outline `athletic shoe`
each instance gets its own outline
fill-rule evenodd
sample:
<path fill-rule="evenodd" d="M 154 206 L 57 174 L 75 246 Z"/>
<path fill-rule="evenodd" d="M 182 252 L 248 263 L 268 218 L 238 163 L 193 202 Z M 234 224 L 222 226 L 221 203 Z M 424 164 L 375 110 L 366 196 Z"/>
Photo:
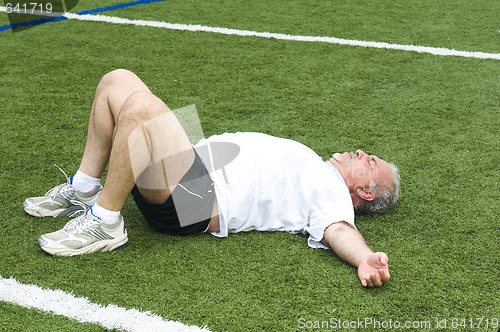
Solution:
<path fill-rule="evenodd" d="M 40 248 L 49 254 L 60 256 L 70 256 L 79 255 L 101 251 L 103 252 L 115 250 L 123 248 L 128 244 L 128 239 L 122 216 L 120 215 L 115 223 L 110 225 L 102 223 L 100 219 L 93 214 L 91 209 L 87 209 L 87 211 L 82 215 L 69 221 L 61 230 L 43 235 L 38 239 L 37 243 Z"/>
<path fill-rule="evenodd" d="M 81 215 L 85 210 L 85 206 L 93 206 L 97 201 L 102 191 L 103 187 L 100 185 L 90 192 L 88 193 L 81 193 L 72 186 L 72 177 L 68 177 L 66 173 L 62 169 L 55 165 L 65 176 L 68 181 L 51 189 L 43 196 L 27 198 L 23 204 L 24 210 L 29 214 L 36 217 L 73 217 Z"/>

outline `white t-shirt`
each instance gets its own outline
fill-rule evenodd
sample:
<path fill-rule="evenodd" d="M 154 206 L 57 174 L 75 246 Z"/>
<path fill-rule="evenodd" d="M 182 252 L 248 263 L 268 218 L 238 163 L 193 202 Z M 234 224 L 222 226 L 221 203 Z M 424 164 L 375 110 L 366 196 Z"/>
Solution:
<path fill-rule="evenodd" d="M 220 237 L 227 237 L 229 233 L 233 233 L 256 230 L 261 231 L 285 231 L 293 233 L 309 234 L 308 245 L 314 248 L 328 248 L 320 243 L 323 237 L 325 228 L 335 222 L 344 221 L 354 228 L 354 210 L 348 189 L 336 168 L 328 161 L 324 161 L 312 150 L 299 142 L 258 133 L 236 133 L 217 135 L 200 141 L 195 147 L 210 173 L 214 182 L 219 212 L 220 232 L 211 234 Z"/>

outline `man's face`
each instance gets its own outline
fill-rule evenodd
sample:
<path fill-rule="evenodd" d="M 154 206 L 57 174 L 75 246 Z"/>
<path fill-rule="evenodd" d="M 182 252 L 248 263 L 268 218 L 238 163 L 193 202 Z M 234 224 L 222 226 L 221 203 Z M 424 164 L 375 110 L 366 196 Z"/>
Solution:
<path fill-rule="evenodd" d="M 357 150 L 355 153 L 351 152 L 346 152 L 342 154 L 336 153 L 331 160 L 334 165 L 338 169 L 351 193 L 356 193 L 361 194 L 356 190 L 369 190 L 370 182 L 381 183 L 387 186 L 392 186 L 392 168 L 388 163 L 373 155 L 367 155 L 363 150 Z"/>

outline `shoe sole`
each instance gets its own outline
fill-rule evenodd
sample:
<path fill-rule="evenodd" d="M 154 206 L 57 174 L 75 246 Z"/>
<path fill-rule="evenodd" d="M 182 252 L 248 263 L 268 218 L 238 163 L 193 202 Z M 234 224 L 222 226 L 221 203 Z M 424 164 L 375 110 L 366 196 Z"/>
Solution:
<path fill-rule="evenodd" d="M 98 252 L 105 252 L 117 250 L 125 248 L 128 244 L 128 238 L 126 233 L 124 236 L 115 239 L 111 242 L 108 240 L 94 242 L 89 245 L 79 249 L 64 248 L 58 247 L 51 247 L 49 243 L 50 240 L 44 238 L 43 234 L 36 243 L 42 250 L 51 255 L 58 256 L 62 256 L 66 257 Z M 42 244 L 42 242 L 46 242 L 46 244 Z"/>
<path fill-rule="evenodd" d="M 84 209 L 78 206 L 73 206 L 66 208 L 56 209 L 54 210 L 42 209 L 38 206 L 25 201 L 23 204 L 23 208 L 27 214 L 36 217 L 76 217 L 81 215 L 84 211 Z"/>

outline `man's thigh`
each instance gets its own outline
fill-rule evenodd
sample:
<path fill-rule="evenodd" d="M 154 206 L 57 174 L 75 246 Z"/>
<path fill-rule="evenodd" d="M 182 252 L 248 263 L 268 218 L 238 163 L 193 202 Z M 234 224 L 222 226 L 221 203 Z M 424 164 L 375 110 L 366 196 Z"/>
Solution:
<path fill-rule="evenodd" d="M 136 187 L 132 192 L 137 205 L 150 225 L 159 231 L 171 234 L 184 235 L 203 232 L 210 228 L 213 231 L 218 231 L 217 207 L 214 183 L 208 171 L 199 155 L 195 153 L 195 158 L 193 163 L 189 169 L 180 180 L 170 196 L 166 196 L 168 191 L 159 189 L 145 189 L 146 182 L 139 183 L 144 187 Z M 146 201 L 145 196 L 149 197 Z"/>
<path fill-rule="evenodd" d="M 137 187 L 145 200 L 150 203 L 157 204 L 163 203 L 171 194 L 183 176 L 186 174 L 193 164 L 195 156 L 192 146 L 183 128 L 172 111 L 167 111 L 145 122 L 131 133 L 129 140 L 129 148 L 132 168 Z M 144 160 L 148 160 L 148 164 L 144 164 Z"/>

